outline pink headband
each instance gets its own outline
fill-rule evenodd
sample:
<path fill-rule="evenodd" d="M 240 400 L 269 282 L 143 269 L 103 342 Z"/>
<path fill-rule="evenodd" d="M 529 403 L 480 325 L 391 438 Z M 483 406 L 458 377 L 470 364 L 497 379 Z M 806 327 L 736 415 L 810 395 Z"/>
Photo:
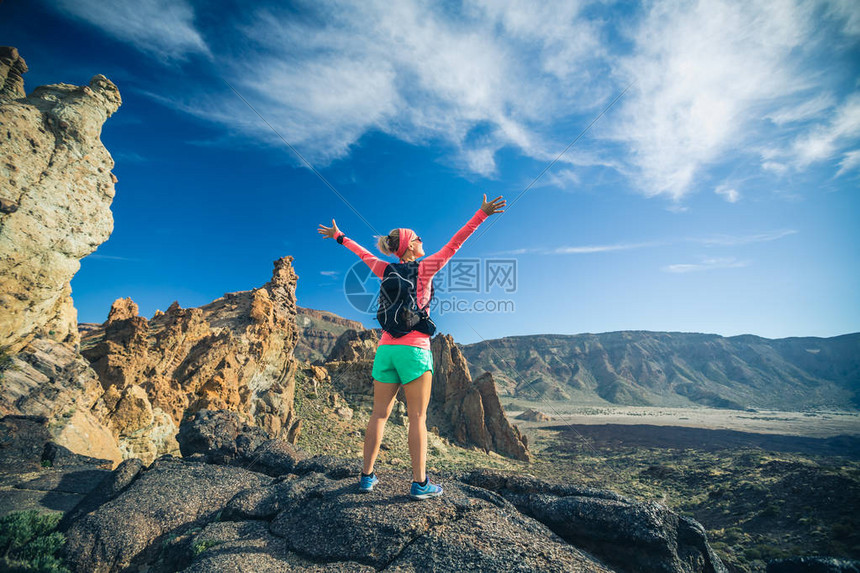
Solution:
<path fill-rule="evenodd" d="M 396 254 L 398 258 L 402 258 L 409 246 L 409 245 L 416 235 L 412 230 L 404 228 L 398 228 L 399 236 L 399 244 L 397 249 Z"/>

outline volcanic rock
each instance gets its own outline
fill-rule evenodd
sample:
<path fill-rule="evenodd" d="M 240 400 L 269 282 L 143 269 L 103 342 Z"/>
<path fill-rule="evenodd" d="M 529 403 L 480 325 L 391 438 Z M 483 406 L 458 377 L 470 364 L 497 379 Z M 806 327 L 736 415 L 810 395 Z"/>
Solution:
<path fill-rule="evenodd" d="M 296 322 L 300 335 L 294 353 L 297 359 L 306 362 L 317 364 L 322 364 L 330 354 L 338 338 L 347 330 L 364 331 L 364 327 L 360 322 L 344 318 L 330 312 L 298 306 Z"/>
<path fill-rule="evenodd" d="M 25 98 L 21 76 L 28 68 L 14 48 L 1 48 L 0 53 L 0 123 L 2 127 L 0 153 L 0 197 L 3 207 L 0 211 L 0 347 L 14 354 L 38 336 L 75 345 L 79 340 L 75 310 L 72 303 L 70 281 L 80 267 L 80 260 L 91 253 L 110 236 L 113 226 L 110 207 L 114 194 L 113 159 L 100 141 L 102 125 L 121 105 L 120 95 L 115 85 L 102 75 L 95 75 L 87 87 L 59 84 L 38 87 Z"/>
<path fill-rule="evenodd" d="M 438 421 L 439 432 L 445 434 L 444 428 L 450 428 L 454 440 L 462 444 L 473 444 L 488 452 L 493 451 L 518 459 L 528 461 L 530 457 L 525 436 L 521 435 L 517 427 L 508 422 L 497 393 L 494 380 L 490 373 L 485 373 L 473 381 L 466 360 L 450 335 L 437 335 L 432 341 L 434 360 L 434 379 L 431 397 L 431 406 L 434 411 L 434 418 L 431 423 Z"/>
<path fill-rule="evenodd" d="M 159 455 L 176 452 L 178 446 L 173 438 L 185 416 L 203 410 L 229 410 L 240 413 L 253 425 L 258 426 L 266 437 L 297 438 L 299 422 L 293 408 L 297 362 L 292 355 L 297 339 L 295 289 L 297 277 L 292 267 L 292 256 L 275 261 L 272 279 L 262 287 L 249 291 L 230 293 L 203 307 L 184 309 L 174 302 L 165 313 L 148 320 L 137 315 L 137 306 L 128 298 L 114 303 L 107 321 L 101 328 L 91 330 L 83 340 L 82 354 L 89 360 L 105 390 L 104 399 L 109 411 L 106 417 L 127 457 L 136 456 L 148 463 Z"/>

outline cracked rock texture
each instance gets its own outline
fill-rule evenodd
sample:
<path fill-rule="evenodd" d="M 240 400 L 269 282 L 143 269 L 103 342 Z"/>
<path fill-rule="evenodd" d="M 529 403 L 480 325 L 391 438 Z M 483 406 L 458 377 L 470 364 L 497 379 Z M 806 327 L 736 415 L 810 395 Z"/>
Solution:
<path fill-rule="evenodd" d="M 369 496 L 357 490 L 357 467 L 345 477 L 342 462 L 321 460 L 316 471 L 271 478 L 239 468 L 161 458 L 117 496 L 70 525 L 66 550 L 76 571 L 106 572 L 146 566 L 151 571 L 295 570 L 300 571 L 453 571 L 476 570 L 611 572 L 600 560 L 565 542 L 538 521 L 524 515 L 504 499 L 486 490 L 454 481 L 447 482 L 445 496 L 425 503 L 412 502 L 407 495 L 410 477 L 407 473 L 387 475 Z"/>
<path fill-rule="evenodd" d="M 198 447 L 193 459 L 161 458 L 145 469 L 128 461 L 108 476 L 62 526 L 69 540 L 65 550 L 75 571 L 109 572 L 126 570 L 215 572 L 220 571 L 467 571 L 675 573 L 723 573 L 725 569 L 712 551 L 699 524 L 679 516 L 658 503 L 636 503 L 610 491 L 544 482 L 536 479 L 486 470 L 443 476 L 444 496 L 417 502 L 407 496 L 411 475 L 406 472 L 386 472 L 370 494 L 358 491 L 359 461 L 322 456 L 304 458 L 287 444 L 271 439 L 256 448 L 283 461 L 267 467 L 267 475 L 253 467 L 257 451 L 233 457 L 211 454 L 224 451 L 224 444 L 213 440 L 210 452 L 197 439 Z M 198 420 L 193 425 L 212 426 L 213 420 Z"/>
<path fill-rule="evenodd" d="M 113 160 L 100 139 L 102 125 L 122 105 L 118 88 L 103 75 L 95 75 L 87 86 L 60 84 L 40 86 L 25 97 L 21 75 L 28 68 L 15 48 L 0 47 L 0 157 L 0 346 L 13 353 L 22 349 L 37 336 L 74 344 L 78 342 L 77 315 L 72 302 L 70 281 L 80 267 L 80 259 L 90 254 L 111 235 L 113 224 L 110 206 L 114 196 Z"/>

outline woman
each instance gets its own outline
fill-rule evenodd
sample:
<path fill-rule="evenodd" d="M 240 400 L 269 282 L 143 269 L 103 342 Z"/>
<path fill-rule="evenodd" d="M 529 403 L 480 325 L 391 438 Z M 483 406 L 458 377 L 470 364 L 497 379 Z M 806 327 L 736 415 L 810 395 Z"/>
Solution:
<path fill-rule="evenodd" d="M 397 392 L 402 385 L 406 399 L 409 423 L 408 440 L 413 476 L 410 493 L 412 499 L 425 499 L 442 495 L 442 487 L 430 482 L 426 474 L 427 433 L 426 414 L 431 392 L 433 361 L 429 335 L 416 329 L 398 338 L 384 330 L 376 352 L 372 370 L 374 393 L 374 407 L 365 433 L 363 470 L 360 479 L 360 491 L 370 492 L 378 481 L 374 469 L 386 422 L 392 409 Z M 432 295 L 431 284 L 434 275 L 442 269 L 464 242 L 489 215 L 502 212 L 505 202 L 501 196 L 488 203 L 484 194 L 481 207 L 440 251 L 418 262 L 417 307 L 427 309 Z M 414 261 L 425 255 L 422 240 L 411 229 L 399 228 L 378 239 L 377 246 L 384 255 L 396 255 L 401 262 Z M 377 277 L 382 278 L 389 263 L 379 259 L 341 232 L 333 219 L 331 228 L 320 224 L 318 232 L 326 238 L 334 238 L 359 256 Z"/>

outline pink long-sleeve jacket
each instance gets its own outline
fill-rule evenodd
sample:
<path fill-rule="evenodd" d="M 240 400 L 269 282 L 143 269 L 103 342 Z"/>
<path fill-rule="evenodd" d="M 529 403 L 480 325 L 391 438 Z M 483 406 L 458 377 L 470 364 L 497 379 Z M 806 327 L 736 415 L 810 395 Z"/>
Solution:
<path fill-rule="evenodd" d="M 430 287 L 433 277 L 444 267 L 466 240 L 488 216 L 482 209 L 478 209 L 468 222 L 457 232 L 441 250 L 420 260 L 418 272 L 417 301 L 420 308 L 424 308 L 430 301 L 431 291 Z M 382 279 L 386 268 L 390 263 L 380 259 L 341 232 L 334 239 L 344 235 L 342 243 L 361 258 L 376 276 Z M 390 344 L 413 346 L 430 350 L 430 335 L 414 330 L 401 337 L 394 337 L 383 331 L 379 345 Z"/>

